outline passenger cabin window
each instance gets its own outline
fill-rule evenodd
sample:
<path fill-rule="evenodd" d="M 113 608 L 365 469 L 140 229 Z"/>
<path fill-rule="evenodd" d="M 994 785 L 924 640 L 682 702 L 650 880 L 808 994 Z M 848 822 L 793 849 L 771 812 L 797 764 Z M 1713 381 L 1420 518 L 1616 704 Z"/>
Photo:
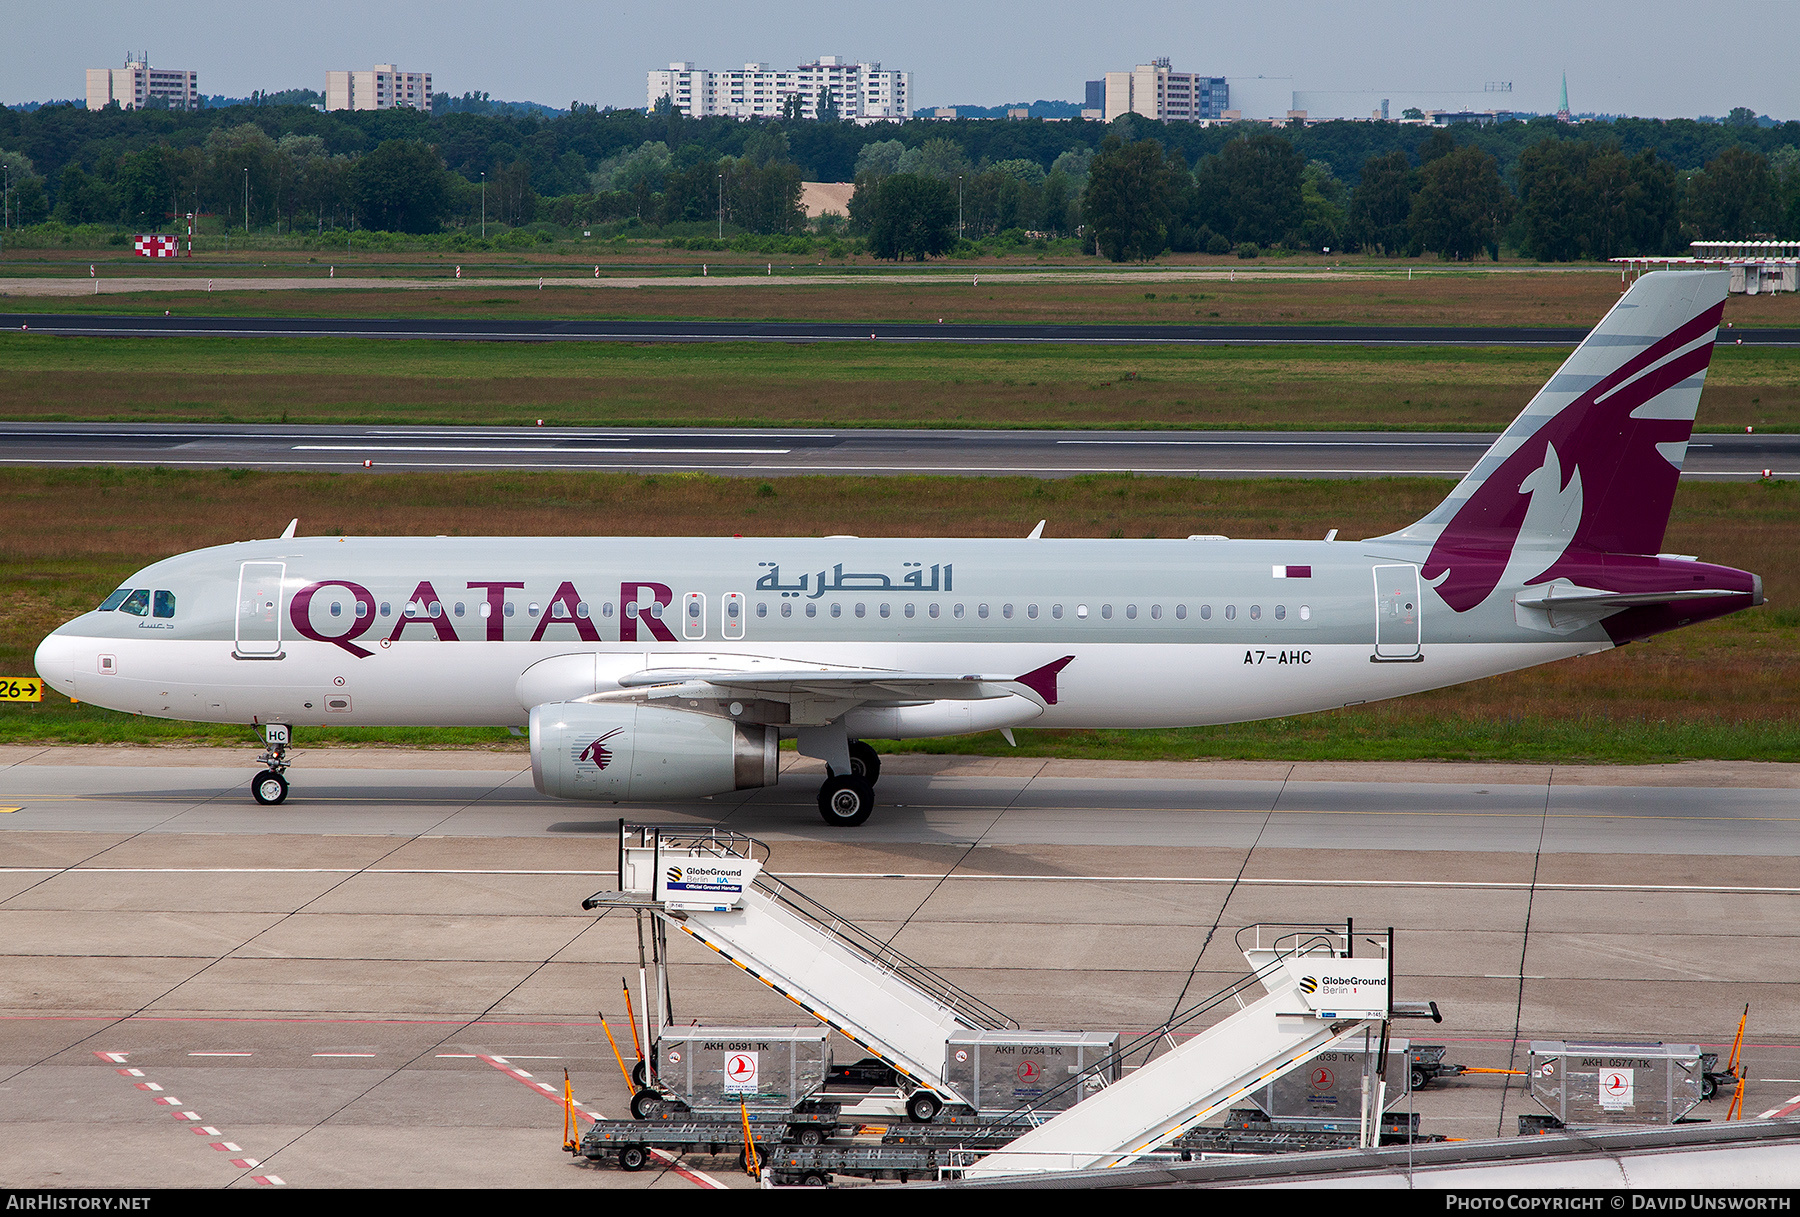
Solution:
<path fill-rule="evenodd" d="M 1309 606 L 1301 605 L 1299 612 L 1300 618 L 1304 621 L 1310 619 L 1311 611 Z"/>
<path fill-rule="evenodd" d="M 146 589 L 137 589 L 132 591 L 119 606 L 119 610 L 141 617 L 148 616 L 150 609 L 150 591 Z"/>
<path fill-rule="evenodd" d="M 1200 616 L 1202 620 L 1210 620 L 1212 615 L 1212 609 L 1210 605 L 1204 604 L 1200 608 Z"/>
<path fill-rule="evenodd" d="M 1178 605 L 1175 611 L 1176 619 L 1185 620 L 1187 616 L 1187 610 L 1185 605 Z"/>
<path fill-rule="evenodd" d="M 760 618 L 765 618 L 767 615 L 767 603 L 759 602 L 756 607 L 756 615 Z"/>
<path fill-rule="evenodd" d="M 879 616 L 884 619 L 890 617 L 890 606 L 884 603 L 879 606 Z"/>

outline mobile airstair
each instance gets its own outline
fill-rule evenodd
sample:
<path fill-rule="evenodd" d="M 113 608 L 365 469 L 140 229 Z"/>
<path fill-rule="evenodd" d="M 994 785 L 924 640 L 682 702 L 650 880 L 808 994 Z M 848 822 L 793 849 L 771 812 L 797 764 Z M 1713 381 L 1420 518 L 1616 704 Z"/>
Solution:
<path fill-rule="evenodd" d="M 909 1092 L 908 1114 L 927 1120 L 945 1106 L 969 1106 L 969 1098 L 946 1075 L 946 1043 L 960 1033 L 1016 1029 L 1016 1021 L 763 870 L 767 847 L 750 837 L 717 829 L 697 830 L 620 823 L 619 891 L 590 896 L 584 909 L 621 908 L 652 914 L 661 933 L 672 928 L 703 944 L 891 1066 Z M 666 1003 L 666 953 L 653 939 L 659 993 L 645 995 L 654 1041 Z"/>
<path fill-rule="evenodd" d="M 1361 1144 L 1381 1142 L 1385 1084 L 1375 1073 L 1387 1056 L 1387 1025 L 1395 1017 L 1438 1017 L 1432 1003 L 1395 1003 L 1389 990 L 1393 932 L 1359 938 L 1353 926 L 1251 926 L 1239 931 L 1237 943 L 1251 970 L 1214 995 L 1180 1011 L 1170 1021 L 1100 1056 L 1009 1112 L 979 1101 L 950 1047 L 983 1033 L 1032 1037 L 1004 1014 L 764 870 L 768 849 L 753 838 L 722 830 L 630 825 L 621 820 L 617 890 L 588 897 L 583 908 L 630 910 L 651 923 L 652 968 L 639 970 L 651 1045 L 669 1024 L 666 932 L 672 928 L 695 939 L 892 1067 L 914 1124 L 890 1131 L 880 1147 L 825 1144 L 839 1132 L 833 1105 L 819 1137 L 775 1136 L 767 1165 L 782 1182 L 822 1181 L 832 1174 L 992 1177 L 1124 1166 L 1164 1147 L 1182 1153 L 1183 1135 L 1318 1055 L 1361 1035 L 1367 1040 Z M 680 1118 L 633 1101 L 638 1122 L 608 1132 L 649 1144 L 649 1116 Z M 643 1075 L 642 1099 L 659 1088 L 654 1050 Z M 793 1108 L 804 1121 L 816 1101 Z M 593 1158 L 604 1152 L 597 1142 L 583 1149 Z"/>
<path fill-rule="evenodd" d="M 1119 1051 L 1127 1057 L 1163 1039 L 1171 1048 L 964 1168 L 964 1178 L 1121 1167 L 1164 1145 L 1318 1055 L 1357 1036 L 1377 1035 L 1394 1014 L 1390 982 L 1391 929 L 1384 939 L 1366 939 L 1376 952 L 1356 957 L 1354 928 L 1256 926 L 1240 931 L 1239 942 L 1252 970 L 1229 987 Z M 1238 1008 L 1181 1043 L 1174 1040 L 1175 1031 L 1204 1021 L 1230 1004 Z M 1379 1120 L 1382 1083 L 1375 1082 L 1363 1114 L 1364 1125 Z"/>

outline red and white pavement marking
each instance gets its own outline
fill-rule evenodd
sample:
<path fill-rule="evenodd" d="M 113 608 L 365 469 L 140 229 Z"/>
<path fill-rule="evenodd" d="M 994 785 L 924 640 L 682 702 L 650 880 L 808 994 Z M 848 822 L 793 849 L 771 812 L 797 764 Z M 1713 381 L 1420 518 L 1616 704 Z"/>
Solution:
<path fill-rule="evenodd" d="M 1800 1094 L 1788 1099 L 1785 1104 L 1761 1113 L 1758 1118 L 1778 1118 L 1787 1116 L 1800 1110 Z"/>
<path fill-rule="evenodd" d="M 563 1102 L 562 1096 L 556 1088 L 535 1078 L 528 1072 L 513 1065 L 508 1058 L 487 1054 L 476 1054 L 478 1059 L 521 1082 L 561 1106 Z M 676 1156 L 659 1149 L 650 1149 L 651 1155 L 665 1163 L 678 1174 L 699 1186 L 710 1189 L 726 1190 L 726 1184 L 703 1172 L 681 1165 Z M 592 1121 L 603 1119 L 605 1115 L 575 1099 L 574 1105 L 578 1114 Z"/>
<path fill-rule="evenodd" d="M 118 1067 L 115 1072 L 128 1078 L 146 1078 L 143 1070 L 126 1065 L 129 1053 L 96 1051 L 94 1055 Z M 182 1110 L 169 1113 L 177 1120 L 202 1125 L 191 1130 L 199 1135 L 218 1138 L 224 1136 L 218 1128 L 200 1123 L 203 1117 L 191 1110 Z M 154 1103 L 167 1107 L 183 1107 L 179 1098 L 162 1093 L 163 1087 L 151 1080 L 133 1082 L 136 1089 L 155 1094 Z M 214 1150 L 242 1155 L 242 1146 L 223 1139 L 210 1143 Z M 262 1165 L 259 1160 L 244 1156 L 229 1159 L 231 1166 L 247 1170 Z M 274 1175 L 251 1176 L 258 1185 L 279 1186 L 285 1185 L 285 1181 Z"/>

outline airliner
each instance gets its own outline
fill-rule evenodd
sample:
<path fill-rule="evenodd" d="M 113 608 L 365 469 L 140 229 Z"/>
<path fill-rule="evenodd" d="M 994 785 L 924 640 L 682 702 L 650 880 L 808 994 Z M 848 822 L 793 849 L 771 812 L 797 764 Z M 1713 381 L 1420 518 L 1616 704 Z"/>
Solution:
<path fill-rule="evenodd" d="M 861 825 L 873 810 L 881 758 L 866 741 L 1036 728 L 1141 728 L 1226 724 L 1358 705 L 1596 652 L 1763 603 L 1760 576 L 1660 550 L 1725 300 L 1726 271 L 1659 271 L 1638 278 L 1441 505 L 1400 531 L 1361 540 L 1235 540 L 1208 535 L 1162 540 L 1101 540 L 1011 539 L 436 537 L 283 536 L 184 553 L 145 567 L 99 605 L 45 637 L 34 662 L 47 684 L 77 700 L 146 716 L 255 726 L 267 744 L 250 790 L 263 805 L 286 799 L 294 731 L 333 725 L 507 725 L 528 735 L 534 784 L 550 797 L 617 802 L 680 800 L 773 785 L 782 738 L 827 767 L 817 806 L 829 825 Z"/>

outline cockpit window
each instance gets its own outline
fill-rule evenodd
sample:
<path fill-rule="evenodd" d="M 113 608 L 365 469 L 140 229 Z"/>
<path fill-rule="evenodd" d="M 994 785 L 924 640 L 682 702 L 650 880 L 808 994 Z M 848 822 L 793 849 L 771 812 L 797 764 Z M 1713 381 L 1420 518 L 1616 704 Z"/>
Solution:
<path fill-rule="evenodd" d="M 112 611 L 117 609 L 120 605 L 131 593 L 131 589 L 123 588 L 117 590 L 106 598 L 96 611 Z"/>
<path fill-rule="evenodd" d="M 176 599 L 173 593 L 165 590 L 157 590 L 154 594 L 154 606 L 153 615 L 157 618 L 171 618 L 175 615 L 176 607 Z"/>
<path fill-rule="evenodd" d="M 138 589 L 130 592 L 119 606 L 120 610 L 140 617 L 147 616 L 150 610 L 150 600 L 151 592 L 147 589 Z"/>

